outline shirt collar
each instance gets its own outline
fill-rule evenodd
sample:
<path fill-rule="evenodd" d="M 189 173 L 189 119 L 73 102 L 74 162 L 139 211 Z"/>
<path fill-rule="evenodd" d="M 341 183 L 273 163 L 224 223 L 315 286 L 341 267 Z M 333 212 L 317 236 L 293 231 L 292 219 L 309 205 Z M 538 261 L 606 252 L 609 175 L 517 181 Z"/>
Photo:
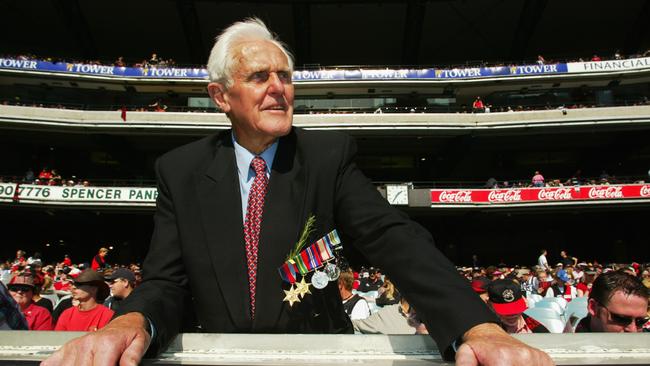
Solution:
<path fill-rule="evenodd" d="M 242 146 L 236 141 L 236 137 L 233 130 L 231 136 L 234 148 L 238 171 L 240 177 L 246 177 L 247 180 L 254 176 L 254 172 L 250 166 L 253 159 L 256 155 L 252 153 Z M 266 164 L 267 175 L 270 174 L 275 155 L 278 145 L 278 139 L 258 156 L 263 158 Z"/>

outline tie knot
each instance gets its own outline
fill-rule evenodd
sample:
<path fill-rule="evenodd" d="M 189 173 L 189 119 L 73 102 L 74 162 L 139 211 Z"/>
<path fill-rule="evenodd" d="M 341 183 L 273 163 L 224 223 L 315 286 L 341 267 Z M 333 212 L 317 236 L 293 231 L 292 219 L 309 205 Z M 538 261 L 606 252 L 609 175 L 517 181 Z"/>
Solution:
<path fill-rule="evenodd" d="M 257 176 L 258 175 L 262 173 L 266 173 L 266 164 L 264 160 L 264 159 L 259 156 L 255 156 L 251 163 L 251 165 Z"/>

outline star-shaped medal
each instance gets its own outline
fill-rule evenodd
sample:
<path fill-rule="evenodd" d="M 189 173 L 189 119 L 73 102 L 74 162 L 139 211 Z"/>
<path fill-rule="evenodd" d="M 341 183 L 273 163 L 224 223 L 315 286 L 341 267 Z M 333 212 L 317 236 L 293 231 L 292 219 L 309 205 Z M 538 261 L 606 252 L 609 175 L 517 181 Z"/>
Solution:
<path fill-rule="evenodd" d="M 285 293 L 285 298 L 282 300 L 288 302 L 290 306 L 293 306 L 294 302 L 300 302 L 300 300 L 297 292 L 293 285 L 291 285 L 291 287 L 289 291 L 285 290 L 283 290 Z"/>
<path fill-rule="evenodd" d="M 295 285 L 296 285 L 296 291 L 300 297 L 301 298 L 302 298 L 307 294 L 311 294 L 309 287 L 311 284 L 305 281 L 305 280 L 304 276 L 299 283 L 298 281 Z"/>

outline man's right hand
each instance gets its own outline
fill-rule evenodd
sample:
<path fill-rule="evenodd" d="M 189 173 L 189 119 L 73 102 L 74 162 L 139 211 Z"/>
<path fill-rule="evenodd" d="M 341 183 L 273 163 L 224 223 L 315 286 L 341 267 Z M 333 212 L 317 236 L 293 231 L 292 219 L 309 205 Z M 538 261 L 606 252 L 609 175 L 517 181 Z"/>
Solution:
<path fill-rule="evenodd" d="M 148 324 L 144 316 L 140 313 L 133 312 L 117 317 L 101 330 L 83 336 L 69 341 L 51 356 L 42 362 L 41 366 L 69 365 L 73 366 L 113 366 L 117 364 L 121 366 L 137 366 L 148 348 L 152 338 L 145 329 Z"/>

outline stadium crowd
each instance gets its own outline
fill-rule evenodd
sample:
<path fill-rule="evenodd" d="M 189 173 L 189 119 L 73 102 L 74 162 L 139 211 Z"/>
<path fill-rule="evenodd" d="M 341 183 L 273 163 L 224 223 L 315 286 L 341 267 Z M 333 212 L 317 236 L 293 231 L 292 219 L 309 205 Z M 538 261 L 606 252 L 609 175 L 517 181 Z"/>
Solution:
<path fill-rule="evenodd" d="M 601 264 L 596 261 L 586 262 L 560 251 L 556 266 L 549 265 L 548 251 L 542 249 L 535 266 L 509 266 L 504 264 L 484 267 L 479 266 L 478 257 L 474 254 L 472 267 L 457 267 L 459 275 L 466 278 L 474 291 L 498 317 L 504 330 L 510 333 L 650 332 L 648 300 L 650 296 L 650 263 Z M 84 263 L 74 264 L 70 256 L 66 254 L 61 261 L 46 264 L 39 252 L 27 258 L 24 250 L 18 250 L 15 258 L 0 264 L 0 329 L 14 329 L 76 331 L 94 331 L 106 325 L 123 299 L 129 296 L 141 281 L 140 265 L 135 263 L 125 265 L 109 264 L 107 257 L 110 249 L 100 248 L 97 254 Z M 350 318 L 357 334 L 428 334 L 426 327 L 418 318 L 417 313 L 392 281 L 377 268 L 372 267 L 355 270 L 344 264 L 338 279 L 338 287 L 345 311 Z"/>

